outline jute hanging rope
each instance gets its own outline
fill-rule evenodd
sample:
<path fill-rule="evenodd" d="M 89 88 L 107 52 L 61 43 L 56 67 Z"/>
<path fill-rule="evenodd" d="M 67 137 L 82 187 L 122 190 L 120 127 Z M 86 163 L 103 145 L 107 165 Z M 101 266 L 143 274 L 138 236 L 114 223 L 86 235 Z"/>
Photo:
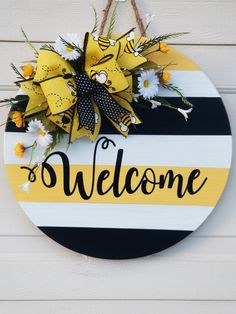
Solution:
<path fill-rule="evenodd" d="M 139 27 L 140 33 L 143 36 L 145 36 L 145 30 L 142 19 L 139 12 L 136 2 L 136 0 L 131 0 L 131 5 L 133 9 L 138 27 Z M 108 0 L 106 6 L 103 11 L 104 12 L 99 33 L 99 35 L 102 35 L 104 32 L 105 27 L 107 22 L 110 10 L 113 3 L 113 0 Z"/>

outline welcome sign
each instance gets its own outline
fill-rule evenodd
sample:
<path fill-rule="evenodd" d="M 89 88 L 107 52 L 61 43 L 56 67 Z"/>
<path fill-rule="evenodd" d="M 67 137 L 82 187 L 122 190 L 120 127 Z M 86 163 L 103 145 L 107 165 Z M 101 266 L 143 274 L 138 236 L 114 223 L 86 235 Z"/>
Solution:
<path fill-rule="evenodd" d="M 31 140 L 28 134 L 20 132 L 12 122 L 8 124 L 5 134 L 5 162 L 10 183 L 18 202 L 32 222 L 50 237 L 66 247 L 81 253 L 96 257 L 116 259 L 138 257 L 161 251 L 178 242 L 200 226 L 216 205 L 224 189 L 228 177 L 231 159 L 231 131 L 226 111 L 219 95 L 204 73 L 187 58 L 172 50 L 171 55 L 178 60 L 178 67 L 173 65 L 171 73 L 173 81 L 180 86 L 195 108 L 187 120 L 176 118 L 176 112 L 167 112 L 166 108 L 160 107 L 150 110 L 140 107 L 135 108 L 138 117 L 142 117 L 142 123 L 132 130 L 127 138 L 120 135 L 105 119 L 98 139 L 93 143 L 86 138 L 76 141 L 67 149 L 67 136 L 41 163 L 41 167 L 36 171 L 28 166 L 28 158 L 18 159 L 13 152 L 14 144 L 23 139 L 26 146 Z M 162 97 L 167 97 L 177 106 L 182 100 L 170 91 L 161 90 Z M 27 192 L 19 188 L 28 177 L 30 183 L 27 187 Z"/>

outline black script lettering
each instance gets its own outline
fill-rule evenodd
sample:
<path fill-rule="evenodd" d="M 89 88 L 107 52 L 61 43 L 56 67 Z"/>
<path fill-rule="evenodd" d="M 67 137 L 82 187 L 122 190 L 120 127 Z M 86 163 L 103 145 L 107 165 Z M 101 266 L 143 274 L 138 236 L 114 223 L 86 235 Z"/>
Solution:
<path fill-rule="evenodd" d="M 47 163 L 47 161 L 52 155 L 52 154 L 48 156 L 42 164 L 41 176 L 43 184 L 48 188 L 54 188 L 57 182 L 57 178 L 56 173 L 51 165 Z M 51 182 L 47 183 L 45 178 L 46 177 L 45 170 L 46 170 L 49 176 L 50 181 Z M 67 158 L 68 162 L 70 162 L 69 161 L 66 155 L 61 157 L 63 158 Z M 63 152 L 62 154 L 64 155 Z"/>
<path fill-rule="evenodd" d="M 123 151 L 124 150 L 120 149 L 118 151 L 116 162 L 114 175 L 113 188 L 113 192 L 115 197 L 119 197 L 123 194 L 124 190 L 124 187 L 123 189 L 120 193 L 119 190 L 120 175 L 121 167 L 123 155 Z"/>
<path fill-rule="evenodd" d="M 105 181 L 110 175 L 110 171 L 106 170 L 103 170 L 100 174 L 97 181 L 97 191 L 99 195 L 104 195 L 108 193 L 112 188 L 112 184 L 106 191 L 103 191 L 103 181 Z"/>
<path fill-rule="evenodd" d="M 177 194 L 178 198 L 183 198 L 187 191 L 191 196 L 195 194 L 201 190 L 205 184 L 207 180 L 207 178 L 204 179 L 204 180 L 197 190 L 193 191 L 193 186 L 194 180 L 198 178 L 200 175 L 200 170 L 198 169 L 194 169 L 190 174 L 188 178 L 187 184 L 185 189 L 183 189 L 183 176 L 180 174 L 174 175 L 174 174 L 173 170 L 168 170 L 166 174 L 164 175 L 160 175 L 160 180 L 159 185 L 162 190 L 165 186 L 166 182 L 168 179 L 168 183 L 167 187 L 170 189 L 174 187 L 173 186 L 177 178 Z"/>
<path fill-rule="evenodd" d="M 166 173 L 162 174 L 155 173 L 152 167 L 147 168 L 142 171 L 135 167 L 129 168 L 126 172 L 121 174 L 123 156 L 124 152 L 122 148 L 118 150 L 114 169 L 114 176 L 109 169 L 104 169 L 98 173 L 96 163 L 99 144 L 104 152 L 111 144 L 115 147 L 115 143 L 111 140 L 105 137 L 101 137 L 96 143 L 94 149 L 92 169 L 90 173 L 84 173 L 81 169 L 76 173 L 74 182 L 71 176 L 71 171 L 69 159 L 63 152 L 54 152 L 49 155 L 42 164 L 41 177 L 43 183 L 46 188 L 54 188 L 58 183 L 57 174 L 55 168 L 49 163 L 52 157 L 59 157 L 62 163 L 62 169 L 63 173 L 62 177 L 64 194 L 67 196 L 72 196 L 77 190 L 80 197 L 84 200 L 88 200 L 96 193 L 101 196 L 112 193 L 115 198 L 121 197 L 123 193 L 134 194 L 139 190 L 142 194 L 147 195 L 153 194 L 155 190 L 167 188 L 176 190 L 176 194 L 178 198 L 183 198 L 186 193 L 193 195 L 198 193 L 204 186 L 208 178 L 205 178 L 199 181 L 201 182 L 195 181 L 201 177 L 201 172 L 198 168 L 191 171 L 187 178 L 180 174 L 175 174 L 173 170 L 169 169 Z M 29 171 L 29 176 L 35 181 L 34 169 L 24 168 Z"/>
<path fill-rule="evenodd" d="M 142 192 L 147 195 L 152 194 L 155 188 L 156 184 L 158 184 L 158 182 L 156 182 L 156 178 L 155 173 L 152 168 L 147 168 L 145 171 L 141 181 L 142 185 Z M 148 184 L 149 183 L 150 183 L 152 187 L 153 188 L 149 191 L 147 190 Z M 150 180 L 148 177 L 148 173 L 151 173 L 152 177 L 153 175 L 153 180 Z"/>
<path fill-rule="evenodd" d="M 205 178 L 200 186 L 195 191 L 193 188 L 193 184 L 194 180 L 198 178 L 201 174 L 201 173 L 199 169 L 195 169 L 190 173 L 187 185 L 187 189 L 186 189 L 190 195 L 193 195 L 198 193 L 203 187 L 208 179 L 209 178 Z"/>
<path fill-rule="evenodd" d="M 139 188 L 140 187 L 140 183 L 135 187 L 137 188 L 132 188 L 131 184 L 133 175 L 135 174 L 137 179 L 138 175 L 139 177 L 139 172 L 137 168 L 133 167 L 129 169 L 126 176 L 125 185 L 127 193 L 132 194 L 136 192 Z"/>
<path fill-rule="evenodd" d="M 102 141 L 101 146 L 104 150 L 108 148 L 111 142 L 115 147 L 115 143 L 111 140 L 105 137 L 101 137 L 97 142 L 95 146 L 93 158 L 92 176 L 90 192 L 88 193 L 86 192 L 84 182 L 84 175 L 82 171 L 79 171 L 76 176 L 75 183 L 72 189 L 70 185 L 71 180 L 70 173 L 70 164 L 67 155 L 62 152 L 55 152 L 50 154 L 45 160 L 42 164 L 42 169 L 41 173 L 42 181 L 45 186 L 49 188 L 53 188 L 57 182 L 57 178 L 56 173 L 52 166 L 47 161 L 53 156 L 58 156 L 61 158 L 63 167 L 63 184 L 64 192 L 66 196 L 70 196 L 74 194 L 77 187 L 81 197 L 85 200 L 89 200 L 92 196 L 94 191 L 95 176 L 96 164 L 96 157 L 97 153 L 98 145 Z M 109 192 L 109 190 L 104 193 L 102 190 L 102 183 L 107 177 L 107 173 L 104 177 L 104 172 L 101 177 L 98 181 L 99 188 L 98 189 L 101 194 L 102 195 Z M 46 174 L 45 173 L 45 169 L 50 179 L 50 184 L 47 184 L 45 178 Z"/>

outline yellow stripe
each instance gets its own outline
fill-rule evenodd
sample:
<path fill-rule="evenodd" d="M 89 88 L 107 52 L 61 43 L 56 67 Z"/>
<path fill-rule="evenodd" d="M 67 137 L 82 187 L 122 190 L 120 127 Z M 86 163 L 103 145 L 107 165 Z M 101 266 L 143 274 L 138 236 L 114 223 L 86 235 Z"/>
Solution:
<path fill-rule="evenodd" d="M 107 40 L 99 39 L 99 43 L 100 45 L 103 44 L 104 45 L 108 45 L 109 47 L 110 43 L 109 40 Z"/>
<path fill-rule="evenodd" d="M 133 46 L 130 46 L 128 43 L 127 46 L 125 48 L 125 52 L 128 53 L 133 53 L 134 51 L 135 50 L 131 47 Z"/>
<path fill-rule="evenodd" d="M 105 37 L 101 37 L 100 35 L 99 40 L 99 42 L 105 42 L 110 43 L 109 39 Z"/>
<path fill-rule="evenodd" d="M 103 203 L 152 204 L 187 205 L 210 206 L 215 206 L 224 188 L 228 175 L 229 170 L 221 168 L 197 168 L 201 171 L 201 175 L 194 181 L 194 188 L 198 188 L 203 181 L 207 176 L 208 179 L 205 185 L 197 194 L 193 195 L 186 194 L 183 198 L 178 198 L 176 194 L 176 183 L 172 189 L 165 188 L 160 190 L 157 185 L 153 194 L 147 195 L 143 194 L 140 189 L 133 194 L 124 193 L 121 197 L 115 198 L 111 190 L 108 194 L 102 196 L 97 193 L 96 186 L 97 179 L 102 170 L 108 169 L 111 174 L 104 182 L 104 189 L 106 189 L 112 184 L 115 166 L 96 166 L 96 174 L 94 194 L 89 201 L 84 201 L 79 194 L 78 189 L 73 195 L 69 197 L 64 194 L 62 183 L 62 167 L 59 165 L 52 165 L 57 175 L 57 185 L 53 188 L 47 188 L 42 184 L 40 176 L 41 171 L 37 171 L 37 178 L 36 182 L 30 185 L 30 193 L 22 192 L 18 186 L 27 181 L 27 171 L 20 169 L 20 165 L 7 165 L 8 176 L 14 192 L 18 201 L 43 202 L 80 202 Z M 74 186 L 75 175 L 79 171 L 83 171 L 85 181 L 85 188 L 89 191 L 91 187 L 92 165 L 72 165 L 70 169 L 71 173 L 71 186 Z M 172 169 L 174 173 L 183 175 L 184 179 L 184 187 L 193 168 L 183 167 L 152 167 L 157 177 L 162 174 L 165 174 L 168 170 Z M 124 185 L 125 177 L 131 166 L 122 166 L 119 183 L 120 190 Z M 141 166 L 137 166 L 140 176 L 138 180 L 134 175 L 132 183 L 133 188 L 137 185 L 143 173 L 147 167 Z"/>
<path fill-rule="evenodd" d="M 105 48 L 109 47 L 109 43 L 99 43 L 100 47 L 107 47 Z"/>
<path fill-rule="evenodd" d="M 126 125 L 130 124 L 129 125 L 131 124 L 131 120 L 130 117 L 127 116 L 122 118 L 122 122 Z"/>
<path fill-rule="evenodd" d="M 104 45 L 100 44 L 100 45 L 101 50 L 105 50 L 110 47 L 108 46 L 110 45 Z"/>

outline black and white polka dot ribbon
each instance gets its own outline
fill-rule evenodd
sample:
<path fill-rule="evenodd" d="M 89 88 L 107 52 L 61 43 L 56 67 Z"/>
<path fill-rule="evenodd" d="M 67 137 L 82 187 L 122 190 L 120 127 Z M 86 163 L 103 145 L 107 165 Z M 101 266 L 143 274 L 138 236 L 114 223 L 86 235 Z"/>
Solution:
<path fill-rule="evenodd" d="M 116 102 L 109 93 L 102 85 L 91 79 L 88 76 L 85 72 L 76 75 L 74 78 L 76 84 L 77 94 L 77 104 L 79 124 L 79 129 L 84 128 L 88 130 L 93 134 L 95 129 L 96 119 L 93 102 L 94 101 L 101 111 L 111 120 L 118 125 L 119 125 L 122 115 L 128 115 L 131 113 L 125 109 Z"/>

